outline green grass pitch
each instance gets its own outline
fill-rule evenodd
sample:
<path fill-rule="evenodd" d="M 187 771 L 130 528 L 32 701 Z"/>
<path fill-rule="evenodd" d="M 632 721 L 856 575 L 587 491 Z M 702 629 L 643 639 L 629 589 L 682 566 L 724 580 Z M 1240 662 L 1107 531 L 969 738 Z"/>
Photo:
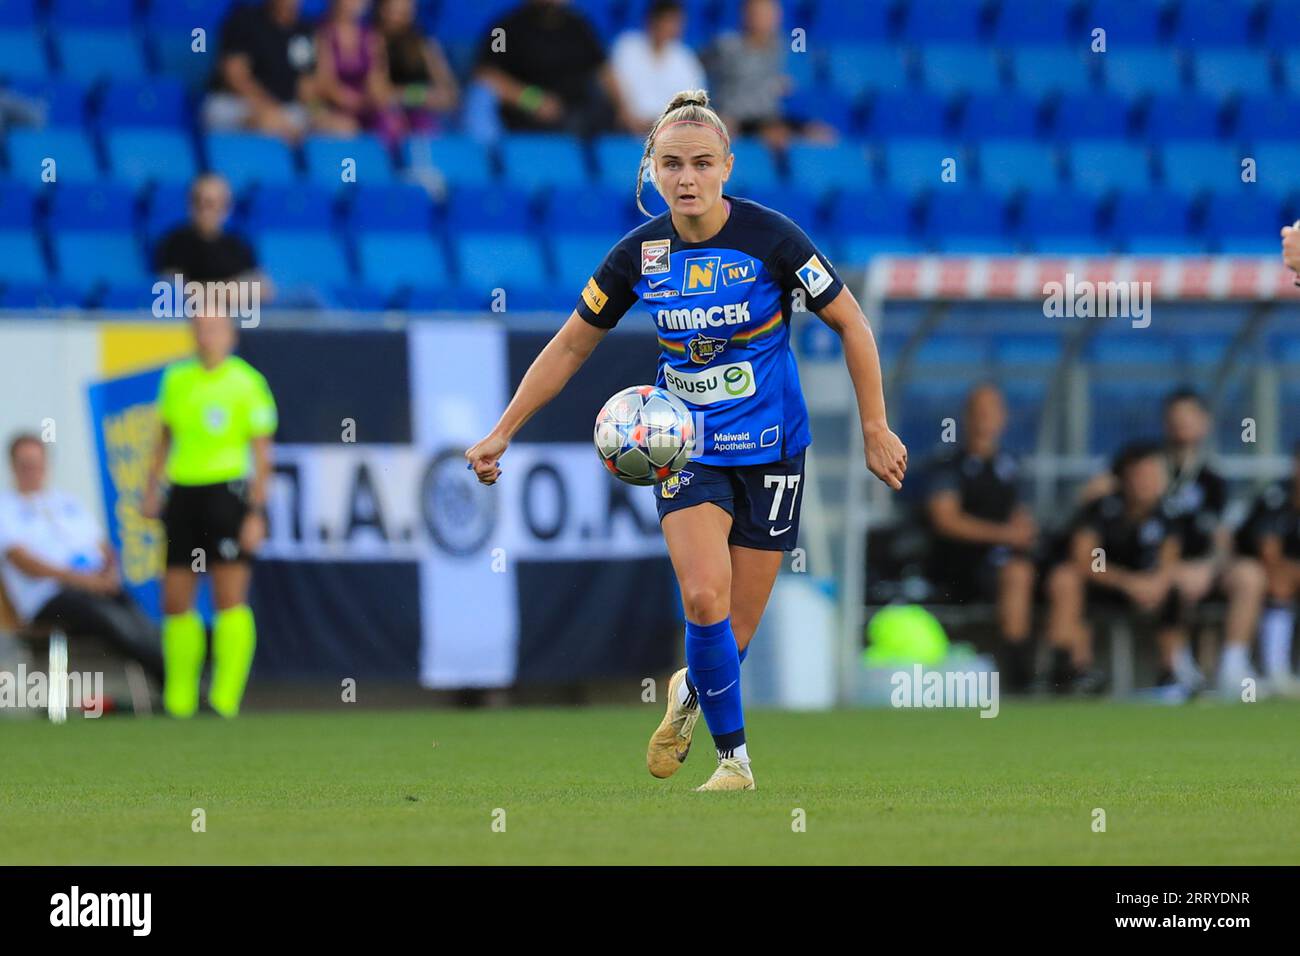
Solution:
<path fill-rule="evenodd" d="M 1006 701 L 995 720 L 970 711 L 874 710 L 807 714 L 755 711 L 747 720 L 758 789 L 752 793 L 697 794 L 691 791 L 713 770 L 710 740 L 702 732 L 684 769 L 668 781 L 653 780 L 644 769 L 644 743 L 661 716 L 661 707 L 249 714 L 230 724 L 211 717 L 180 724 L 162 718 L 0 722 L 0 863 L 7 864 L 1219 864 L 1294 864 L 1300 861 L 1300 703 L 1273 701 L 1233 706 L 1207 703 L 1181 707 Z M 1106 811 L 1106 832 L 1093 832 L 1093 808 Z M 206 832 L 192 832 L 193 809 L 206 813 Z M 796 808 L 806 813 L 806 831 L 795 832 Z M 504 810 L 504 833 L 492 829 L 496 810 Z"/>

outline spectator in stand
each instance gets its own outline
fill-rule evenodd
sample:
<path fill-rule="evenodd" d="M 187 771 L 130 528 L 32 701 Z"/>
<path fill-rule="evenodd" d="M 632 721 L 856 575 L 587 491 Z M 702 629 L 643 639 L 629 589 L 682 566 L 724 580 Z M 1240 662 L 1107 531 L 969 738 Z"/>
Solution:
<path fill-rule="evenodd" d="M 1242 530 L 1256 547 L 1266 569 L 1268 603 L 1263 615 L 1260 631 L 1261 657 L 1266 679 L 1273 691 L 1290 696 L 1300 696 L 1300 682 L 1292 672 L 1292 647 L 1296 616 L 1295 608 L 1300 592 L 1300 444 L 1294 451 L 1292 476 L 1263 492 Z"/>
<path fill-rule="evenodd" d="M 705 66 L 709 76 L 711 95 L 718 105 L 718 111 L 729 128 L 740 136 L 759 135 L 773 148 L 785 148 L 796 134 L 810 140 L 828 142 L 836 138 L 834 128 L 818 121 L 796 121 L 783 115 L 782 101 L 792 88 L 792 79 L 783 68 L 789 46 L 780 31 L 782 8 L 778 0 L 746 0 L 742 9 L 742 33 L 723 33 L 705 54 Z"/>
<path fill-rule="evenodd" d="M 477 60 L 476 77 L 492 90 L 498 102 L 501 121 L 508 130 L 557 131 L 585 136 L 617 129 L 645 133 L 627 109 L 620 87 L 594 28 L 580 11 L 570 8 L 566 0 L 527 0 L 493 25 L 483 39 Z"/>
<path fill-rule="evenodd" d="M 1026 690 L 1033 675 L 1031 616 L 1035 571 L 1030 557 L 1039 533 L 1030 511 L 1018 501 L 1018 466 L 1012 457 L 999 449 L 1008 416 L 1001 391 L 992 383 L 974 387 L 966 399 L 962 445 L 941 455 L 932 467 L 927 504 L 928 517 L 936 538 L 930 576 L 946 600 L 961 603 L 984 601 L 996 603 L 1001 646 L 998 654 L 1008 691 Z"/>
<path fill-rule="evenodd" d="M 312 28 L 300 15 L 300 0 L 264 0 L 258 5 L 235 5 L 222 27 L 219 60 L 203 110 L 204 126 L 216 130 L 247 129 L 279 136 L 292 142 L 300 139 L 310 127 L 339 132 L 346 130 L 335 113 L 327 109 L 311 108 L 316 99 L 312 76 L 315 60 Z"/>
<path fill-rule="evenodd" d="M 262 283 L 261 296 L 264 301 L 270 298 L 270 284 L 259 269 L 253 248 L 240 237 L 224 231 L 231 208 L 231 193 L 227 181 L 217 173 L 207 173 L 197 177 L 189 188 L 190 221 L 171 230 L 158 242 L 153 259 L 154 272 L 169 283 L 180 273 L 183 282 L 257 281 Z"/>
<path fill-rule="evenodd" d="M 399 140 L 405 128 L 403 116 L 396 106 L 396 91 L 390 81 L 386 44 L 378 32 L 363 22 L 370 0 L 332 0 L 328 14 L 317 32 L 316 90 L 326 105 L 337 113 L 343 132 L 352 133 L 362 130 L 375 133 L 390 146 Z"/>
<path fill-rule="evenodd" d="M 627 31 L 614 42 L 610 57 L 615 77 L 626 98 L 629 111 L 642 132 L 647 132 L 662 112 L 663 104 L 669 101 L 681 90 L 703 88 L 706 82 L 703 68 L 693 51 L 681 41 L 684 28 L 684 12 L 680 0 L 654 0 L 647 11 L 644 31 Z"/>
<path fill-rule="evenodd" d="M 434 38 L 424 36 L 416 25 L 414 0 L 378 0 L 375 12 L 376 26 L 384 41 L 390 80 L 409 132 L 416 133 L 434 132 L 441 127 L 443 117 L 454 112 L 460 102 L 458 85 L 441 47 Z"/>
<path fill-rule="evenodd" d="M 14 480 L 14 490 L 0 496 L 0 567 L 6 592 L 21 622 L 62 628 L 67 634 L 99 637 L 127 657 L 136 660 L 161 683 L 163 671 L 158 629 L 122 589 L 115 553 L 89 511 L 72 496 L 46 487 L 47 463 L 46 447 L 37 435 L 24 433 L 13 438 L 8 449 Z"/>

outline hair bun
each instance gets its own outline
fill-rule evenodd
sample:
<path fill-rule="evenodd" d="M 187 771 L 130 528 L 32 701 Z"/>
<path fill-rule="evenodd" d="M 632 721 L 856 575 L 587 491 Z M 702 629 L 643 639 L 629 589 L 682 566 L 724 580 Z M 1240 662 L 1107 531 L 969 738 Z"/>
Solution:
<path fill-rule="evenodd" d="M 707 90 L 701 89 L 685 90 L 677 93 L 670 101 L 665 112 L 685 106 L 692 106 L 709 107 L 709 98 Z"/>

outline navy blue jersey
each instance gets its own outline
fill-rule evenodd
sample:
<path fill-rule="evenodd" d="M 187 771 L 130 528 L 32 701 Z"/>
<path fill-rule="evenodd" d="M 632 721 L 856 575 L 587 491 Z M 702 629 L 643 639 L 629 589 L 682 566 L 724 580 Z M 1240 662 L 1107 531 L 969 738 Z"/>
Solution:
<path fill-rule="evenodd" d="M 815 312 L 829 304 L 844 286 L 833 267 L 796 224 L 780 213 L 749 200 L 724 195 L 731 204 L 730 215 L 719 232 L 706 242 L 690 243 L 679 238 L 668 211 L 631 231 L 614 246 L 586 285 L 576 310 L 591 325 L 611 329 L 637 303 L 655 325 L 661 350 L 656 383 L 680 397 L 697 416 L 702 444 L 693 459 L 711 465 L 749 465 L 785 460 L 811 443 L 807 412 L 790 343 L 790 318 L 794 296 L 801 295 L 805 309 Z"/>

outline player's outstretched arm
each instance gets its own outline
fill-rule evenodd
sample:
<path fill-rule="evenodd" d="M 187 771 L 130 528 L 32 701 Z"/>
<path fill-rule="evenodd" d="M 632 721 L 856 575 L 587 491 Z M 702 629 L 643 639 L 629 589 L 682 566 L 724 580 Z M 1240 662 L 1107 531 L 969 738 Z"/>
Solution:
<path fill-rule="evenodd" d="M 558 394 L 595 349 L 608 330 L 595 327 L 586 321 L 575 311 L 532 363 L 498 422 L 490 433 L 466 451 L 465 455 L 480 482 L 489 485 L 494 484 L 500 474 L 499 461 L 512 438 L 527 421 Z"/>
<path fill-rule="evenodd" d="M 821 319 L 840 336 L 847 366 L 855 390 L 862 424 L 867 468 L 877 477 L 895 490 L 901 490 L 907 464 L 907 449 L 898 437 L 890 430 L 887 422 L 879 354 L 871 329 L 863 312 L 852 293 L 845 286 L 833 300 L 818 313 Z"/>

